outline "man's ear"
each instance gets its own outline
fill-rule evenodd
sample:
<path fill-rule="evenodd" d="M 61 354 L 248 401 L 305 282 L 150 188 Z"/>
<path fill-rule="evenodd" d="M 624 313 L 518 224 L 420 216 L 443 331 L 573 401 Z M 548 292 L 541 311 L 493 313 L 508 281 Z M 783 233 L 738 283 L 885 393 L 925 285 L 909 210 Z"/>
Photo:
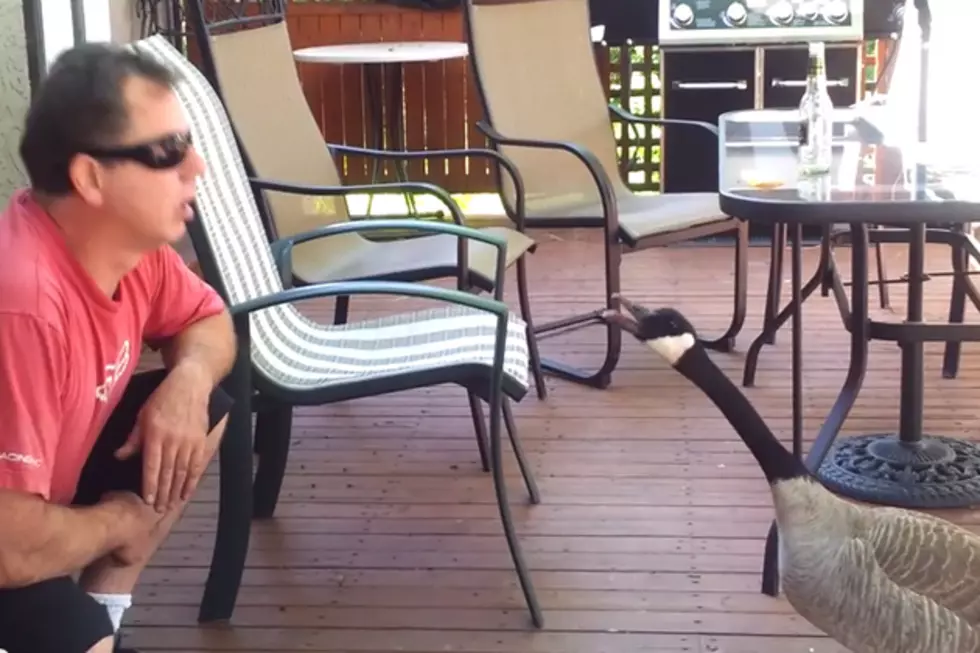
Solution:
<path fill-rule="evenodd" d="M 77 194 L 89 205 L 99 207 L 104 203 L 105 171 L 103 165 L 93 157 L 85 154 L 77 154 L 72 158 L 68 168 L 68 175 Z"/>

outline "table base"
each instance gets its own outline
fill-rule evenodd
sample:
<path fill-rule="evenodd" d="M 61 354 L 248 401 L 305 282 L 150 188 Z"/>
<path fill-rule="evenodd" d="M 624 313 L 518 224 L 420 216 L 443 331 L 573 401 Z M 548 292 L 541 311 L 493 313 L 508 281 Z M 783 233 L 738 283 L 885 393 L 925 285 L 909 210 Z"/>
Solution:
<path fill-rule="evenodd" d="M 963 508 L 980 504 L 980 446 L 974 443 L 943 436 L 925 435 L 918 443 L 902 442 L 896 434 L 867 434 L 862 436 L 840 438 L 833 446 L 817 471 L 817 477 L 831 491 L 861 501 L 913 509 Z"/>

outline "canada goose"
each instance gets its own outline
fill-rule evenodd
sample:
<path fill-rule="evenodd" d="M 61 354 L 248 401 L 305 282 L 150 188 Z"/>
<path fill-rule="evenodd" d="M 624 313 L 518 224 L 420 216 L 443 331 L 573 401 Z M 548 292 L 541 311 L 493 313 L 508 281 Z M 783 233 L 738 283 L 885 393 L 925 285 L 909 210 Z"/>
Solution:
<path fill-rule="evenodd" d="M 606 310 L 604 320 L 635 336 L 701 389 L 731 423 L 760 466 L 770 486 L 779 530 L 781 584 L 787 600 L 803 618 L 855 653 L 980 653 L 980 537 L 938 518 L 899 509 L 861 505 L 845 501 L 824 488 L 778 440 L 739 388 L 715 365 L 699 342 L 694 328 L 680 312 L 670 308 L 651 311 L 619 297 L 628 314 Z"/>

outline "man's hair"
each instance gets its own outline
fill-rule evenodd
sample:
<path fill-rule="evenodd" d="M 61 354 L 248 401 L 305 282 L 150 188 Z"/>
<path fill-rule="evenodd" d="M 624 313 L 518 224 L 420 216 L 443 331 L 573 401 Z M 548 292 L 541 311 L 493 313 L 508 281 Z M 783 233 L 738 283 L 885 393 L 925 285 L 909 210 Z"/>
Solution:
<path fill-rule="evenodd" d="M 74 191 L 68 172 L 70 163 L 77 154 L 89 148 L 114 146 L 128 127 L 129 116 L 124 94 L 124 84 L 130 77 L 139 77 L 170 88 L 177 82 L 174 73 L 168 68 L 150 57 L 122 46 L 104 43 L 88 43 L 73 47 L 60 54 L 39 86 L 30 106 L 20 144 L 20 153 L 32 187 L 36 190 L 54 196 L 65 195 Z"/>

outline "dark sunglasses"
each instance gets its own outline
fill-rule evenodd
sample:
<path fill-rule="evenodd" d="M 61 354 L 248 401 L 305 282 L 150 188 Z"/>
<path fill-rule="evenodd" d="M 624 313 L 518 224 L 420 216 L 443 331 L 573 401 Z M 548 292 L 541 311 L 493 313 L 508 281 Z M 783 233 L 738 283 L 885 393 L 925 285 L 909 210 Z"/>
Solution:
<path fill-rule="evenodd" d="M 184 162 L 193 143 L 191 132 L 167 135 L 156 140 L 130 146 L 101 148 L 88 148 L 81 152 L 100 160 L 127 160 L 136 162 L 152 169 L 161 170 L 175 168 Z"/>

